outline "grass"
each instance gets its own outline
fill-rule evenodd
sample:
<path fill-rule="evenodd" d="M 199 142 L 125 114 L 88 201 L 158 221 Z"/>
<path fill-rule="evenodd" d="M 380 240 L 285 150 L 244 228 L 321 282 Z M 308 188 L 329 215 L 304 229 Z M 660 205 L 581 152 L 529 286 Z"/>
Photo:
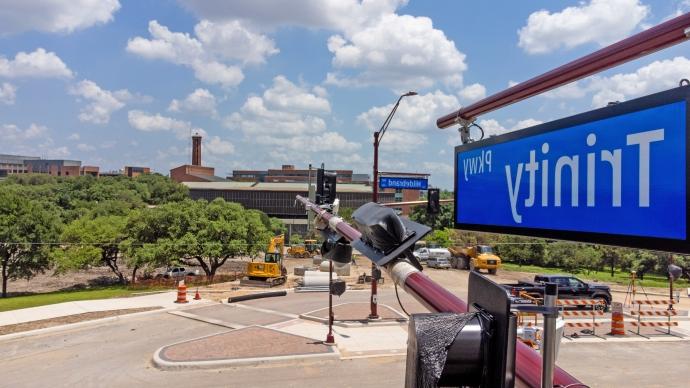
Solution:
<path fill-rule="evenodd" d="M 610 271 L 595 271 L 574 273 L 575 276 L 583 280 L 592 281 L 597 281 L 620 284 L 625 286 L 629 284 L 630 278 L 630 273 L 616 270 L 612 278 Z M 505 270 L 512 271 L 519 271 L 533 273 L 542 273 L 546 274 L 563 273 L 568 273 L 562 269 L 543 267 L 532 265 L 524 265 L 520 266 L 515 263 L 509 263 L 503 262 L 502 266 Z M 669 283 L 666 277 L 654 274 L 646 274 L 641 282 L 642 286 L 647 287 L 656 287 L 668 289 Z M 690 283 L 685 279 L 681 279 L 674 282 L 674 287 L 690 287 Z"/>
<path fill-rule="evenodd" d="M 142 292 L 142 290 L 134 289 L 129 289 L 124 286 L 111 286 L 109 287 L 97 288 L 85 290 L 69 291 L 61 291 L 39 294 L 0 298 L 0 312 L 59 303 L 65 302 L 87 300 L 102 299 L 131 296 L 132 294 Z"/>

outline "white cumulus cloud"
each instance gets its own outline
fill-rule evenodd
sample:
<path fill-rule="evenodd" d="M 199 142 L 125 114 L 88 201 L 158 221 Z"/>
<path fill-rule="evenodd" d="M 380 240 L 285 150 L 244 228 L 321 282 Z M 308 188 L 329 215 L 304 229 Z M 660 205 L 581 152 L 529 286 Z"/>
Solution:
<path fill-rule="evenodd" d="M 173 99 L 169 105 L 168 110 L 174 112 L 187 111 L 199 113 L 211 116 L 217 116 L 216 106 L 217 108 L 217 101 L 215 96 L 207 89 L 197 88 L 182 100 Z"/>
<path fill-rule="evenodd" d="M 214 21 L 243 20 L 267 29 L 273 29 L 283 26 L 299 26 L 309 28 L 338 29 L 339 30 L 356 29 L 375 21 L 383 15 L 392 13 L 400 6 L 406 4 L 407 0 L 362 1 L 358 0 L 292 0 L 288 2 L 277 2 L 273 0 L 181 0 L 180 2 L 200 17 Z"/>
<path fill-rule="evenodd" d="M 78 117 L 80 121 L 96 124 L 106 124 L 110 121 L 110 117 L 112 113 L 124 107 L 126 102 L 132 98 L 131 93 L 124 89 L 113 92 L 100 88 L 95 82 L 88 80 L 83 80 L 78 83 L 69 89 L 70 94 L 83 98 L 89 102 L 86 106 L 82 108 Z"/>
<path fill-rule="evenodd" d="M 477 83 L 475 83 L 470 85 L 466 86 L 460 90 L 458 94 L 463 101 L 469 103 L 474 102 L 486 97 L 486 89 L 484 85 Z"/>
<path fill-rule="evenodd" d="M 676 87 L 681 79 L 690 77 L 690 59 L 683 57 L 676 57 L 671 59 L 656 61 L 640 68 L 632 73 L 621 73 L 608 77 L 593 77 L 587 88 L 595 92 L 592 98 L 592 106 L 597 107 L 606 106 L 609 101 L 620 101 Z"/>
<path fill-rule="evenodd" d="M 224 140 L 217 136 L 213 136 L 208 140 L 204 141 L 204 146 L 206 150 L 210 153 L 216 155 L 226 155 L 234 153 L 235 147 L 230 141 Z"/>
<path fill-rule="evenodd" d="M 327 47 L 333 55 L 333 70 L 327 74 L 326 82 L 334 85 L 345 86 L 381 85 L 395 89 L 405 89 L 430 87 L 439 82 L 459 86 L 462 82 L 462 73 L 466 70 L 465 56 L 441 30 L 434 28 L 431 18 L 397 14 L 396 10 L 407 4 L 408 0 L 383 0 L 371 1 L 349 0 L 299 0 L 280 2 L 265 0 L 237 0 L 233 1 L 211 0 L 181 0 L 182 4 L 201 18 L 230 25 L 238 21 L 265 31 L 273 31 L 280 27 L 299 27 L 313 29 L 322 29 L 335 32 L 328 41 Z M 268 47 L 264 44 L 253 43 L 256 48 Z M 245 47 L 240 41 L 238 47 Z"/>
<path fill-rule="evenodd" d="M 283 76 L 278 76 L 273 79 L 273 84 L 260 96 L 250 96 L 239 110 L 226 118 L 225 125 L 232 130 L 239 130 L 253 143 L 291 151 L 312 153 L 327 150 L 336 154 L 352 152 L 359 149 L 360 145 L 347 139 L 338 133 L 327 131 L 327 125 L 324 116 L 329 115 L 332 109 L 323 88 L 296 85 Z"/>
<path fill-rule="evenodd" d="M 135 37 L 129 40 L 127 44 L 127 51 L 145 58 L 163 60 L 188 67 L 192 69 L 196 78 L 207 84 L 218 84 L 224 87 L 234 87 L 243 81 L 244 75 L 240 66 L 249 63 L 263 63 L 268 56 L 276 54 L 278 50 L 274 47 L 273 41 L 261 34 L 255 33 L 247 29 L 239 22 L 216 24 L 207 20 L 202 20 L 195 28 L 195 38 L 188 33 L 174 32 L 155 20 L 151 20 L 148 28 L 151 38 Z"/>
<path fill-rule="evenodd" d="M 650 12 L 650 8 L 637 0 L 592 0 L 587 3 L 582 3 L 577 6 L 568 7 L 559 12 L 552 13 L 546 10 L 541 10 L 533 13 L 528 17 L 527 24 L 518 31 L 519 39 L 518 45 L 530 54 L 538 54 L 551 52 L 562 47 L 569 48 L 592 42 L 601 45 L 609 44 L 626 37 L 635 30 Z"/>
<path fill-rule="evenodd" d="M 2 1 L 0 7 L 0 35 L 4 35 L 32 30 L 47 32 L 69 33 L 73 31 L 90 27 L 97 24 L 104 24 L 112 20 L 115 12 L 119 10 L 121 6 L 118 0 L 20 0 L 18 1 Z"/>
<path fill-rule="evenodd" d="M 24 77 L 31 78 L 68 78 L 72 77 L 73 73 L 61 59 L 53 52 L 48 52 L 41 47 L 30 53 L 22 52 L 17 53 L 13 59 L 8 59 L 0 55 L 0 77 L 13 78 L 20 78 Z"/>
<path fill-rule="evenodd" d="M 4 82 L 0 86 L 0 104 L 12 105 L 15 103 L 16 93 L 16 87 L 10 83 Z"/>
<path fill-rule="evenodd" d="M 406 15 L 388 14 L 380 18 L 377 23 L 362 29 L 331 36 L 328 42 L 328 48 L 333 54 L 333 67 L 337 70 L 327 75 L 327 83 L 344 86 L 377 85 L 389 86 L 394 89 L 425 88 L 431 87 L 440 80 L 446 84 L 458 86 L 462 83 L 462 74 L 467 68 L 464 54 L 457 50 L 454 42 L 448 39 L 442 31 L 434 28 L 431 18 Z"/>

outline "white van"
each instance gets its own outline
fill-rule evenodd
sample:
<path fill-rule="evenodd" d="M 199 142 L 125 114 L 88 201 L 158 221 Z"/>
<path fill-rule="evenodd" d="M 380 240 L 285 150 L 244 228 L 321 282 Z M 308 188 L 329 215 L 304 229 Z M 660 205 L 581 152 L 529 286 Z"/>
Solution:
<path fill-rule="evenodd" d="M 421 262 L 426 262 L 430 258 L 438 258 L 450 260 L 451 255 L 448 249 L 442 248 L 429 248 L 423 247 L 413 252 L 416 258 Z"/>

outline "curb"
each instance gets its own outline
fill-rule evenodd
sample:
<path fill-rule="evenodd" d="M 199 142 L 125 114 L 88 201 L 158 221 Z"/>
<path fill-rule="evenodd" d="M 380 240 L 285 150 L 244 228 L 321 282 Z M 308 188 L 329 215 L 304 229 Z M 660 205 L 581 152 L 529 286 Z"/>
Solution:
<path fill-rule="evenodd" d="M 153 357 L 153 364 L 158 368 L 164 370 L 195 369 L 210 369 L 223 367 L 251 366 L 281 363 L 288 361 L 328 360 L 333 359 L 340 359 L 340 353 L 336 350 L 331 353 L 327 353 L 304 355 L 293 355 L 253 358 L 233 359 L 202 361 L 184 361 L 176 362 L 164 360 L 160 355 L 164 348 L 171 345 L 167 345 L 155 350 Z"/>
<path fill-rule="evenodd" d="M 252 366 L 286 362 L 287 361 L 298 361 L 321 360 L 340 359 L 341 355 L 336 346 L 330 346 L 331 352 L 327 353 L 276 356 L 213 360 L 203 361 L 169 361 L 164 359 L 161 354 L 165 348 L 184 343 L 198 340 L 222 334 L 222 332 L 212 334 L 192 339 L 177 342 L 160 347 L 154 352 L 152 360 L 153 364 L 158 368 L 164 370 L 195 369 L 210 369 L 222 367 Z M 279 330 L 263 326 L 253 325 L 276 331 L 283 333 Z"/>

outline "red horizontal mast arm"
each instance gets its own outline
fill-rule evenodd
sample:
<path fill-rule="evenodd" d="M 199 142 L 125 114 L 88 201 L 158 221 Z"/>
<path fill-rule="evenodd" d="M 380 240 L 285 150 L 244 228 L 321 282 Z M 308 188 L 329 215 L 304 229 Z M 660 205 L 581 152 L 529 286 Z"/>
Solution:
<path fill-rule="evenodd" d="M 436 124 L 440 128 L 446 128 L 457 123 L 459 118 L 465 120 L 471 120 L 480 115 L 569 83 L 612 67 L 635 59 L 687 40 L 690 34 L 690 12 L 682 15 L 606 47 L 588 55 L 490 96 L 438 119 Z"/>
<path fill-rule="evenodd" d="M 417 300 L 432 312 L 449 312 L 462 313 L 467 312 L 467 303 L 453 294 L 407 263 L 394 260 L 384 268 L 397 284 L 398 278 L 392 273 L 396 271 L 395 266 L 405 266 L 409 268 L 403 268 L 402 272 L 412 272 L 405 277 L 404 284 L 398 284 Z M 520 341 L 516 342 L 516 376 L 524 385 L 537 388 L 541 383 L 541 356 L 535 351 Z M 320 217 L 329 224 L 330 228 L 346 239 L 351 242 L 361 238 L 361 233 L 338 217 L 326 211 L 302 196 L 296 195 L 297 200 L 304 205 L 307 210 L 313 211 Z M 554 372 L 554 386 L 581 386 L 580 382 L 562 369 L 556 366 Z"/>

